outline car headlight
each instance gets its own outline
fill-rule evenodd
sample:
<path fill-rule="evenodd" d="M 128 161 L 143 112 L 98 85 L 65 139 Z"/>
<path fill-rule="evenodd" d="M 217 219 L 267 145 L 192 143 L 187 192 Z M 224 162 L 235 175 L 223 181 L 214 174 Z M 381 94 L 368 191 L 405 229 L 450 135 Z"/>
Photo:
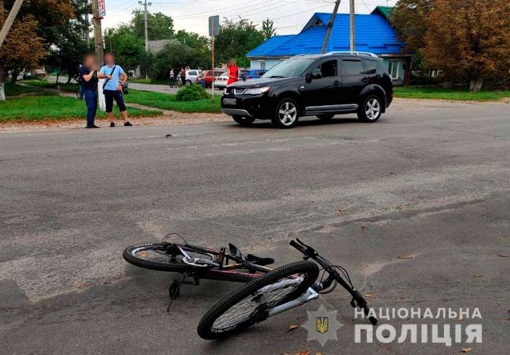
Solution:
<path fill-rule="evenodd" d="M 242 94 L 249 95 L 259 95 L 268 92 L 270 89 L 270 87 L 263 87 L 259 88 L 252 88 L 246 89 L 246 91 Z"/>

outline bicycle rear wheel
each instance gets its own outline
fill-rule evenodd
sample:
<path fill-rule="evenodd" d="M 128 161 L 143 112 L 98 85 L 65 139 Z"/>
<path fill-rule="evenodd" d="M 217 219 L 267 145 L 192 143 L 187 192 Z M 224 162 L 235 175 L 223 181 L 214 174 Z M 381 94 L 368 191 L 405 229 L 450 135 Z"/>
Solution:
<path fill-rule="evenodd" d="M 201 247 L 190 245 L 181 245 L 166 243 L 155 243 L 151 244 L 144 244 L 132 246 L 125 249 L 123 253 L 123 257 L 127 262 L 136 266 L 152 270 L 183 273 L 192 267 L 183 262 L 183 256 L 178 246 L 191 256 L 203 259 L 215 260 L 218 253 L 213 251 L 209 251 Z"/>
<path fill-rule="evenodd" d="M 308 261 L 302 261 L 283 266 L 246 284 L 219 302 L 205 314 L 198 325 L 197 332 L 204 339 L 217 339 L 230 336 L 263 321 L 267 318 L 267 311 L 277 306 L 295 299 L 305 292 L 317 279 L 319 272 L 319 268 L 315 263 Z"/>

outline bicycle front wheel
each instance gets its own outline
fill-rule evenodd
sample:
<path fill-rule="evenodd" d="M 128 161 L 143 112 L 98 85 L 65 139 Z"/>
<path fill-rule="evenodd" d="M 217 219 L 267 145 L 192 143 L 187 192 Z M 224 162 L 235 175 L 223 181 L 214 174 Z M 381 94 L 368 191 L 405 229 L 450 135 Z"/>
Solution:
<path fill-rule="evenodd" d="M 265 320 L 268 310 L 295 299 L 304 293 L 315 281 L 319 274 L 319 268 L 315 263 L 308 261 L 302 261 L 283 266 L 246 284 L 219 302 L 205 314 L 198 325 L 197 332 L 205 340 L 224 338 L 239 332 Z"/>

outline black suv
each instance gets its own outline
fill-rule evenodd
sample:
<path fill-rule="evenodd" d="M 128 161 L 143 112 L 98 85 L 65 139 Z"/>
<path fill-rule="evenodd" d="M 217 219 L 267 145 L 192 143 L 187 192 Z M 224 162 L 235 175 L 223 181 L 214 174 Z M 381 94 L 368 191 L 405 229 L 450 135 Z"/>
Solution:
<path fill-rule="evenodd" d="M 222 109 L 225 114 L 232 116 L 235 121 L 241 125 L 250 125 L 257 119 L 271 119 L 275 126 L 281 128 L 294 128 L 300 116 L 316 116 L 323 120 L 330 120 L 337 114 L 357 113 L 360 120 L 364 122 L 376 122 L 393 101 L 393 88 L 392 81 L 381 59 L 371 53 L 343 53 L 335 52 L 322 55 L 310 55 L 296 56 L 281 62 L 271 69 L 259 79 L 234 83 L 226 88 L 221 101 Z"/>

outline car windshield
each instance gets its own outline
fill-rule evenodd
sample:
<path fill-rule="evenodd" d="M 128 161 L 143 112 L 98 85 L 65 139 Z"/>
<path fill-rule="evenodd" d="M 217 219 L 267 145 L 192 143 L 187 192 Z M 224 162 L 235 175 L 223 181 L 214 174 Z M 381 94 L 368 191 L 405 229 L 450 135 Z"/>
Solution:
<path fill-rule="evenodd" d="M 265 78 L 275 78 L 296 77 L 301 76 L 308 67 L 313 63 L 315 59 L 311 58 L 304 58 L 300 59 L 295 59 L 285 60 L 277 64 L 269 70 L 262 76 Z"/>

